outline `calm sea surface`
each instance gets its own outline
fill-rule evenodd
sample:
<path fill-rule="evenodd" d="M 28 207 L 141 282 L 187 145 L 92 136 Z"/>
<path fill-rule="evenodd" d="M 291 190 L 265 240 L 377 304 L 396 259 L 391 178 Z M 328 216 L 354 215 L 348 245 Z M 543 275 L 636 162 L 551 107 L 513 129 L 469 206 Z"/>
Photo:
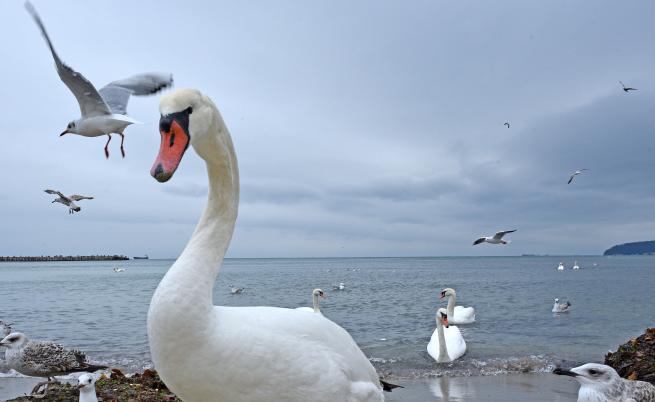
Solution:
<path fill-rule="evenodd" d="M 324 315 L 347 329 L 380 371 L 397 378 L 417 378 L 442 375 L 455 376 L 488 374 L 506 372 L 544 371 L 559 363 L 571 364 L 602 360 L 604 354 L 655 323 L 655 257 L 582 257 L 435 258 L 228 259 L 223 266 L 214 292 L 215 304 L 236 306 L 261 305 L 288 307 L 311 306 L 311 290 L 319 286 L 329 294 L 321 305 Z M 118 262 L 0 263 L 0 319 L 14 323 L 14 327 L 34 339 L 48 339 L 85 350 L 92 359 L 133 371 L 139 370 L 150 364 L 146 327 L 146 315 L 151 295 L 173 260 L 142 260 Z M 476 324 L 459 326 L 467 342 L 467 354 L 455 363 L 438 366 L 428 355 L 425 348 L 435 327 L 435 310 L 447 303 L 437 297 L 443 287 L 454 287 L 458 293 L 458 305 L 476 307 Z M 551 311 L 554 297 L 572 302 L 572 312 L 554 316 Z M 231 296 L 228 285 L 245 287 L 244 293 Z M 340 291 L 332 290 L 332 286 L 343 281 L 347 289 Z M 556 272 L 560 260 L 568 267 L 564 272 Z M 581 267 L 579 271 L 570 270 L 575 258 Z M 113 267 L 124 267 L 126 272 L 114 273 Z"/>

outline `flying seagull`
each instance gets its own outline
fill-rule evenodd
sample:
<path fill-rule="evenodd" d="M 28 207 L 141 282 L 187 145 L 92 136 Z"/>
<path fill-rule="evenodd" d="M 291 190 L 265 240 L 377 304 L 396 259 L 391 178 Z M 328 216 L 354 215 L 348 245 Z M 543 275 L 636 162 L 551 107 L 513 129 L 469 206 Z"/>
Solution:
<path fill-rule="evenodd" d="M 79 103 L 81 118 L 70 122 L 60 136 L 70 133 L 90 137 L 107 135 L 108 139 L 104 149 L 105 157 L 109 157 L 108 145 L 111 140 L 111 133 L 121 135 L 121 151 L 123 158 L 125 154 L 123 146 L 124 137 L 123 132 L 127 126 L 139 122 L 127 116 L 125 112 L 130 95 L 147 95 L 156 93 L 172 85 L 173 79 L 171 74 L 153 73 L 140 74 L 121 80 L 111 82 L 98 91 L 91 82 L 81 74 L 62 62 L 55 50 L 43 24 L 36 10 L 31 3 L 26 2 L 25 7 L 37 24 L 52 54 L 59 77 L 73 94 Z"/>
<path fill-rule="evenodd" d="M 623 81 L 619 81 L 623 88 L 622 88 L 624 92 L 628 93 L 629 91 L 633 91 L 638 90 L 637 88 L 627 87 L 621 82 Z"/>
<path fill-rule="evenodd" d="M 575 177 L 576 176 L 582 174 L 582 172 L 589 170 L 590 169 L 583 168 L 585 169 L 579 169 L 572 173 L 569 179 L 567 184 L 571 184 Z"/>
<path fill-rule="evenodd" d="M 509 122 L 505 122 L 504 125 L 508 127 L 506 128 L 510 128 L 510 123 Z"/>
<path fill-rule="evenodd" d="M 63 204 L 69 207 L 69 214 L 80 211 L 81 207 L 77 206 L 73 201 L 78 201 L 86 199 L 92 200 L 95 197 L 91 197 L 74 194 L 69 196 L 65 196 L 60 192 L 55 190 L 47 189 L 46 188 L 45 192 L 49 194 L 53 194 L 59 197 L 52 201 L 52 203 L 58 202 Z"/>
<path fill-rule="evenodd" d="M 77 372 L 92 372 L 107 368 L 107 366 L 90 364 L 86 360 L 86 355 L 80 351 L 66 348 L 58 344 L 48 341 L 30 341 L 23 333 L 13 332 L 0 341 L 0 346 L 6 348 L 5 357 L 8 367 L 26 376 L 41 377 L 46 377 L 49 381 L 38 383 L 32 391 L 33 395 L 44 385 L 54 382 L 54 377 Z"/>
<path fill-rule="evenodd" d="M 570 376 L 575 378 L 579 382 L 581 386 L 578 393 L 578 401 L 582 402 L 587 401 L 610 402 L 614 401 L 637 402 L 650 402 L 655 401 L 655 386 L 645 381 L 632 381 L 621 378 L 612 367 L 605 365 L 592 363 L 588 363 L 581 366 L 570 369 L 556 368 L 553 372 L 554 374 Z"/>
<path fill-rule="evenodd" d="M 490 237 L 481 237 L 475 240 L 473 244 L 473 245 L 477 245 L 486 242 L 492 244 L 506 244 L 509 242 L 502 239 L 504 235 L 515 232 L 517 230 L 509 230 L 505 231 L 501 231 L 497 232 L 494 236 Z"/>

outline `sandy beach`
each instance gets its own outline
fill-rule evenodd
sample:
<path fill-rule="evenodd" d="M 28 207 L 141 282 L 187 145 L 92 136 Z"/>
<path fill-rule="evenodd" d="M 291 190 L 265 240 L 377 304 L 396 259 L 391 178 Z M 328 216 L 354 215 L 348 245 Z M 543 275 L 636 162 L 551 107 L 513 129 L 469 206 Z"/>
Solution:
<path fill-rule="evenodd" d="M 516 375 L 481 376 L 473 377 L 444 377 L 425 380 L 395 381 L 405 387 L 386 394 L 386 400 L 390 402 L 417 402 L 440 401 L 446 402 L 475 401 L 522 402 L 526 401 L 539 402 L 576 402 L 578 385 L 575 381 L 550 374 L 521 374 Z M 10 377 L 12 378 L 0 378 L 0 400 L 4 400 L 22 396 L 29 392 L 39 379 Z"/>

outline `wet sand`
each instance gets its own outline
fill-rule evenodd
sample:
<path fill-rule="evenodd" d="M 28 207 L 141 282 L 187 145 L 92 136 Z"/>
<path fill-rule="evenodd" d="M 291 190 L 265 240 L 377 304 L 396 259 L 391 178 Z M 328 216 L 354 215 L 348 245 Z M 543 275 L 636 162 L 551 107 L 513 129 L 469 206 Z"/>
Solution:
<path fill-rule="evenodd" d="M 391 402 L 429 402 L 433 401 L 446 402 L 482 402 L 486 401 L 503 402 L 576 402 L 578 386 L 575 380 L 551 374 L 522 374 L 520 375 L 508 375 L 469 377 L 446 377 L 421 380 L 404 381 L 400 380 L 393 382 L 406 387 L 386 394 L 386 401 Z M 40 379 L 26 378 L 15 378 L 0 378 L 0 401 L 24 395 L 29 392 Z"/>

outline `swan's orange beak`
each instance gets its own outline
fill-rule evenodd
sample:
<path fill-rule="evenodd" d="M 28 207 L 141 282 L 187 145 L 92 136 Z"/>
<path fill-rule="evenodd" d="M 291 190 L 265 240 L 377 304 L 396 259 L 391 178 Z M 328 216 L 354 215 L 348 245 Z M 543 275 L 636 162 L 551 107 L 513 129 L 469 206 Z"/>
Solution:
<path fill-rule="evenodd" d="M 191 113 L 191 107 L 183 111 L 161 116 L 160 121 L 160 127 L 161 141 L 159 153 L 151 169 L 151 175 L 160 182 L 166 182 L 172 177 L 178 166 L 190 142 L 189 128 L 189 116 Z"/>

